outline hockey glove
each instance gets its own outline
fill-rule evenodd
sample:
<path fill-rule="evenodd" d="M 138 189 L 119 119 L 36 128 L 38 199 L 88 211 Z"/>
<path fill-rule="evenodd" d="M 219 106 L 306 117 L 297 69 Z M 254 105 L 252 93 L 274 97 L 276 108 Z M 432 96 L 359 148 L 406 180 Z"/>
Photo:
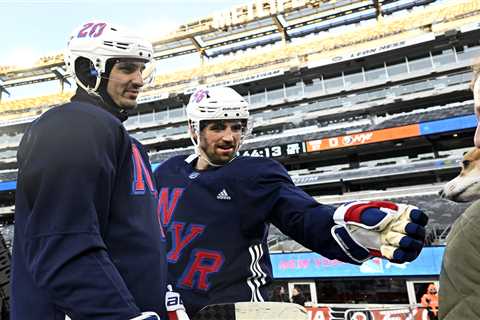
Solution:
<path fill-rule="evenodd" d="M 152 312 L 142 312 L 142 314 L 136 317 L 129 319 L 130 320 L 161 320 L 159 316 L 156 313 Z"/>
<path fill-rule="evenodd" d="M 166 308 L 169 320 L 189 320 L 188 316 L 182 300 L 179 293 L 172 291 L 172 286 L 168 284 L 165 299 Z"/>
<path fill-rule="evenodd" d="M 401 263 L 414 260 L 419 255 L 425 240 L 425 227 L 428 221 L 428 217 L 423 212 L 414 206 L 403 204 L 397 204 L 386 201 L 355 201 L 344 204 L 337 208 L 334 214 L 334 221 L 338 225 L 332 228 L 332 234 L 345 252 L 356 262 L 361 263 L 372 256 L 383 257 L 395 263 Z"/>

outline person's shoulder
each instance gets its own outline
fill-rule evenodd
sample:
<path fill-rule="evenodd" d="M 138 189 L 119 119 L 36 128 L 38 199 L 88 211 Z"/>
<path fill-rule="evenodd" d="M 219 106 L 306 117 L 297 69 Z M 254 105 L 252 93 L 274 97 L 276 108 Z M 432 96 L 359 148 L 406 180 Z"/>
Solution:
<path fill-rule="evenodd" d="M 95 123 L 107 123 L 113 125 L 121 125 L 121 121 L 107 111 L 99 107 L 89 103 L 73 101 L 50 109 L 37 119 L 34 124 L 47 123 L 54 125 L 58 124 L 68 129 L 69 125 L 74 126 L 75 124 L 92 125 Z"/>
<path fill-rule="evenodd" d="M 231 169 L 234 173 L 237 172 L 241 175 L 248 178 L 254 178 L 260 176 L 280 175 L 284 175 L 287 173 L 285 169 L 282 164 L 275 160 L 269 158 L 261 157 L 257 157 L 239 156 L 233 160 L 230 164 Z"/>
<path fill-rule="evenodd" d="M 83 114 L 87 117 L 92 117 L 100 121 L 107 122 L 114 124 L 120 125 L 121 121 L 115 116 L 106 110 L 96 105 L 86 102 L 74 101 L 64 105 L 65 109 L 69 111 L 74 113 Z"/>
<path fill-rule="evenodd" d="M 28 130 L 28 137 L 36 137 L 35 141 L 53 141 L 51 136 L 55 134 L 57 143 L 84 145 L 94 142 L 98 145 L 102 145 L 108 141 L 127 141 L 128 134 L 122 125 L 120 121 L 99 107 L 85 103 L 75 102 L 71 102 L 50 109 L 32 123 Z"/>
<path fill-rule="evenodd" d="M 251 167 L 255 167 L 276 166 L 281 165 L 279 162 L 270 158 L 262 157 L 238 156 L 231 162 L 244 167 L 248 166 Z"/>
<path fill-rule="evenodd" d="M 187 163 L 186 161 L 189 156 L 190 155 L 178 155 L 170 158 L 162 162 L 156 167 L 155 172 L 159 172 L 164 170 L 168 170 L 170 171 L 175 170 L 182 167 L 186 165 Z"/>

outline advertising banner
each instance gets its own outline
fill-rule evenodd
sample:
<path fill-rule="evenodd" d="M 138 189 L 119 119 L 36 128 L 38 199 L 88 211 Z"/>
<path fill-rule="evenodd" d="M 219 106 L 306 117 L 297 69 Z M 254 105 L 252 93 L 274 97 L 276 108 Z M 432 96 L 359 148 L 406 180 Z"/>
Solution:
<path fill-rule="evenodd" d="M 346 319 L 351 320 L 423 320 L 429 319 L 427 308 L 419 307 L 412 307 L 408 306 L 404 307 L 388 307 L 382 308 L 370 307 L 367 305 L 353 305 L 349 307 L 331 307 L 327 306 L 317 307 L 307 307 L 308 316 L 308 320 L 342 320 Z"/>
<path fill-rule="evenodd" d="M 438 247 L 425 247 L 422 251 L 418 258 L 413 261 L 402 264 L 396 264 L 380 258 L 374 258 L 365 262 L 359 266 L 346 263 L 336 260 L 331 260 L 313 252 L 277 254 L 270 254 L 271 258 L 274 278 L 278 279 L 295 278 L 326 278 L 343 277 L 406 276 L 422 276 L 439 275 L 444 249 L 443 245 Z"/>
<path fill-rule="evenodd" d="M 307 152 L 312 152 L 353 146 L 399 139 L 420 136 L 420 129 L 419 124 L 413 124 L 411 125 L 384 129 L 364 132 L 341 136 L 308 141 L 306 143 Z"/>

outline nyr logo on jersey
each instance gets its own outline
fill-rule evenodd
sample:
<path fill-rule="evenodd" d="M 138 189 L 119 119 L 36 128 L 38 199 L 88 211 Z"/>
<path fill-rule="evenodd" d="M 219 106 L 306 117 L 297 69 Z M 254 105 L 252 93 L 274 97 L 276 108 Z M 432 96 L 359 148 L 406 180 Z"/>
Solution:
<path fill-rule="evenodd" d="M 157 191 L 154 185 L 149 169 L 146 165 L 137 146 L 132 142 L 132 152 L 133 174 L 132 190 L 132 194 L 137 195 L 144 195 L 147 189 L 154 198 L 157 199 Z M 161 238 L 164 242 L 166 238 L 165 232 L 163 228 L 162 223 L 157 214 L 157 220 L 159 225 Z"/>
<path fill-rule="evenodd" d="M 172 216 L 180 198 L 183 194 L 184 188 L 174 188 L 172 189 L 163 187 L 159 191 L 159 197 L 157 209 L 157 215 L 161 220 L 163 222 L 164 226 L 168 226 L 171 222 Z"/>
<path fill-rule="evenodd" d="M 178 267 L 184 269 L 182 276 L 177 280 L 177 285 L 186 289 L 197 289 L 205 291 L 209 289 L 210 285 L 208 280 L 209 276 L 219 271 L 224 262 L 224 257 L 222 253 L 218 251 L 199 248 L 195 247 L 195 240 L 199 239 L 205 232 L 207 226 L 200 224 L 188 223 L 179 221 L 174 218 L 176 209 L 181 199 L 184 192 L 184 188 L 170 188 L 162 187 L 159 191 L 159 197 L 157 213 L 163 224 L 167 229 L 170 236 L 170 246 L 167 255 L 167 259 L 169 263 L 174 265 L 178 263 Z M 180 265 L 179 259 L 186 255 L 189 263 Z"/>
<path fill-rule="evenodd" d="M 201 249 L 194 249 L 192 253 L 189 264 L 182 275 L 178 283 L 179 287 L 190 289 L 195 288 L 206 292 L 210 286 L 208 279 L 210 275 L 219 271 L 224 261 L 224 256 L 220 252 L 216 251 Z"/>
<path fill-rule="evenodd" d="M 147 188 L 150 192 L 156 199 L 157 194 L 150 172 L 145 164 L 143 160 L 140 152 L 137 146 L 132 143 L 132 151 L 133 173 L 133 177 L 132 190 L 133 194 L 138 195 L 144 195 Z"/>

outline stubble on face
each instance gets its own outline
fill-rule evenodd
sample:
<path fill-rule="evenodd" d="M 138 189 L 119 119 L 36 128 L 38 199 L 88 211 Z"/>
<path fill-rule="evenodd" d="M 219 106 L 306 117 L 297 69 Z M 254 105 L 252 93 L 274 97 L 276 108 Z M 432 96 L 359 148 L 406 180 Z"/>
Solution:
<path fill-rule="evenodd" d="M 127 61 L 123 62 L 121 61 L 114 64 L 107 85 L 107 92 L 115 103 L 118 106 L 123 109 L 134 109 L 137 105 L 137 99 L 143 85 L 142 72 L 145 67 L 145 63 L 141 62 Z"/>
<path fill-rule="evenodd" d="M 214 121 L 210 123 L 201 131 L 200 136 L 199 147 L 211 163 L 215 165 L 224 165 L 230 162 L 236 155 L 240 143 L 243 127 L 242 121 L 232 120 L 227 120 L 225 121 Z"/>

